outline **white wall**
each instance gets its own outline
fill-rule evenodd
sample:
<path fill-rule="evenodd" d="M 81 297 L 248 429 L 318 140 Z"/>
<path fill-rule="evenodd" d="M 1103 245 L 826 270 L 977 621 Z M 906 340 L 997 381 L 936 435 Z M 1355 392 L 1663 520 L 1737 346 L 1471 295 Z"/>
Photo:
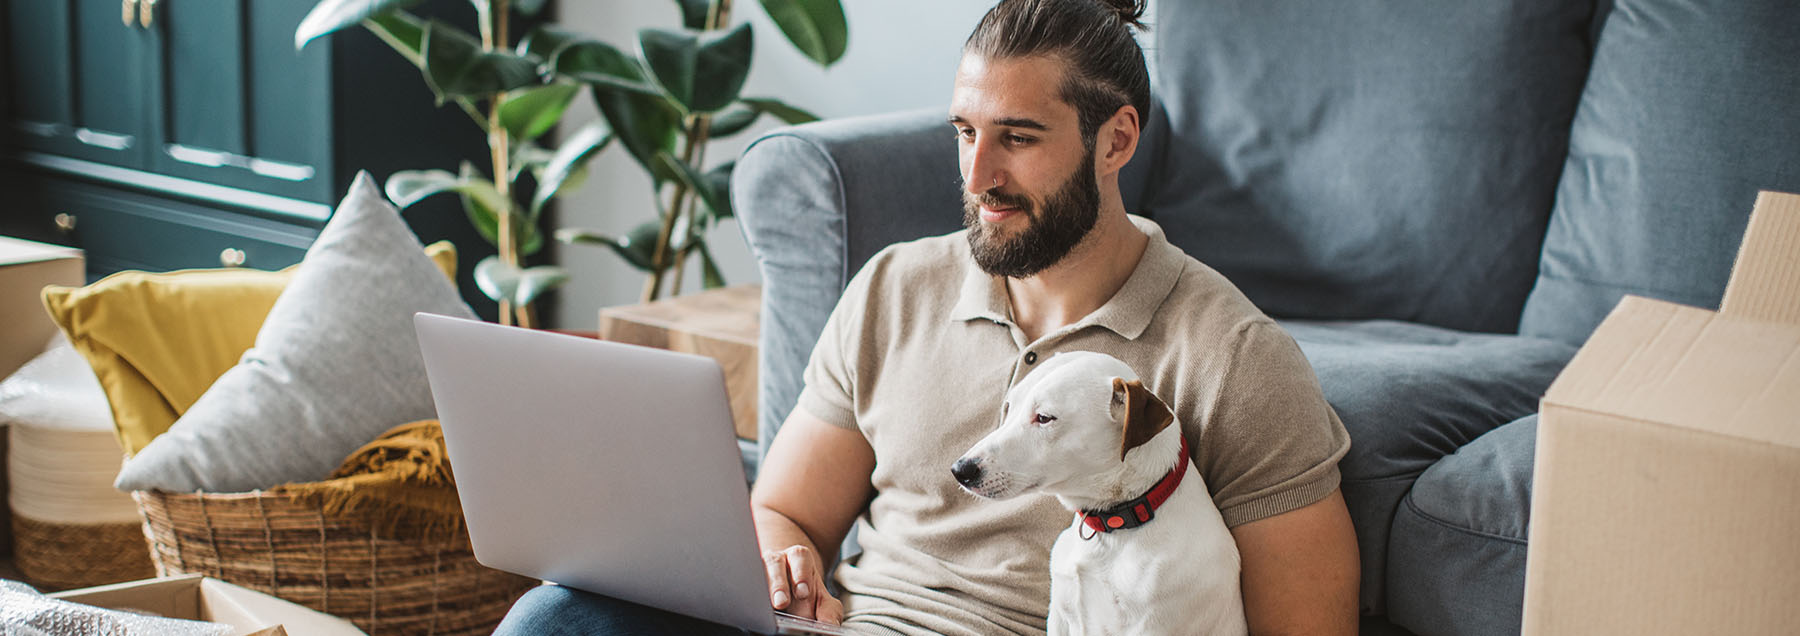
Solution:
<path fill-rule="evenodd" d="M 827 118 L 926 108 L 946 108 L 962 42 L 992 3 L 978 0 L 844 0 L 850 33 L 847 54 L 829 70 L 821 69 L 796 51 L 763 12 L 758 0 L 734 0 L 733 20 L 754 22 L 757 48 L 743 95 L 778 98 Z M 614 144 L 592 163 L 590 179 L 580 191 L 560 198 L 560 225 L 621 233 L 654 216 L 648 179 L 622 149 Z M 638 302 L 645 277 L 604 248 L 560 245 L 560 264 L 572 273 L 552 326 L 575 329 L 594 329 L 600 307 Z M 628 50 L 635 50 L 635 31 L 643 27 L 675 28 L 681 23 L 675 0 L 564 0 L 560 6 L 562 24 Z M 729 283 L 757 282 L 756 266 L 735 224 L 725 223 L 707 237 Z M 751 130 L 708 147 L 707 166 L 735 158 L 760 133 L 780 124 L 767 116 Z M 598 116 L 585 95 L 572 108 L 563 130 L 572 131 Z M 698 289 L 698 260 L 691 263 L 684 290 Z"/>

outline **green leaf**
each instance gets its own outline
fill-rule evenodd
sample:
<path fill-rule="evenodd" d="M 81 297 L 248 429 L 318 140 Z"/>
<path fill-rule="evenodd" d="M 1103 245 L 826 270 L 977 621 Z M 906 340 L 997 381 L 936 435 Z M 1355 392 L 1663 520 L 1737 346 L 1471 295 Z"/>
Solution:
<path fill-rule="evenodd" d="M 734 216 L 730 195 L 730 186 L 731 176 L 735 168 L 735 161 L 731 161 L 714 168 L 703 175 L 701 194 L 711 212 L 713 221 Z"/>
<path fill-rule="evenodd" d="M 510 156 L 508 164 L 510 172 L 508 176 L 509 182 L 516 184 L 520 173 L 529 169 L 541 183 L 543 169 L 553 156 L 555 151 L 538 146 L 534 141 L 522 141 L 509 145 Z"/>
<path fill-rule="evenodd" d="M 564 229 L 556 232 L 556 236 L 559 241 L 569 244 L 579 244 L 598 245 L 608 247 L 629 264 L 640 271 L 649 272 L 653 267 L 652 263 L 655 247 L 660 231 L 660 220 L 654 219 L 640 224 L 623 237 L 585 230 L 573 229 Z"/>
<path fill-rule="evenodd" d="M 402 10 L 395 10 L 390 12 L 372 16 L 362 21 L 365 27 L 416 67 L 423 68 L 422 44 L 423 34 L 425 25 L 424 21 Z"/>
<path fill-rule="evenodd" d="M 649 83 L 637 61 L 611 45 L 601 42 L 589 40 L 569 43 L 558 50 L 548 63 L 554 74 L 593 85 L 597 88 L 614 89 L 660 98 L 662 93 Z"/>
<path fill-rule="evenodd" d="M 538 80 L 536 65 L 529 60 L 506 52 L 485 52 L 477 40 L 455 28 L 433 19 L 425 28 L 421 46 L 426 81 L 438 97 L 440 104 L 447 99 L 465 96 L 484 97 L 490 94 L 536 84 Z"/>
<path fill-rule="evenodd" d="M 513 10 L 521 14 L 529 17 L 538 15 L 548 3 L 547 0 L 512 0 L 512 6 Z"/>
<path fill-rule="evenodd" d="M 750 126 L 761 115 L 759 111 L 741 105 L 737 105 L 723 111 L 714 117 L 710 123 L 708 135 L 709 139 L 716 139 L 728 137 L 737 134 Z"/>
<path fill-rule="evenodd" d="M 517 305 L 528 305 L 545 293 L 565 283 L 569 279 L 566 271 L 559 267 L 546 265 L 521 269 L 503 262 L 496 256 L 488 256 L 478 263 L 474 270 L 474 277 L 479 289 L 492 300 L 507 301 Z"/>
<path fill-rule="evenodd" d="M 479 173 L 470 162 L 465 161 L 461 163 L 458 181 L 460 188 L 447 188 L 447 190 L 458 192 L 462 206 L 472 225 L 482 237 L 492 245 L 499 246 L 498 228 L 499 220 L 498 212 L 506 203 L 503 197 L 480 177 Z M 488 185 L 483 188 L 476 183 Z"/>
<path fill-rule="evenodd" d="M 666 181 L 669 175 L 656 164 L 657 154 L 673 153 L 682 131 L 682 115 L 663 98 L 593 86 L 592 94 L 595 102 L 614 134 L 631 155 L 652 177 L 657 184 Z"/>
<path fill-rule="evenodd" d="M 459 177 L 443 170 L 398 171 L 390 176 L 384 187 L 387 197 L 398 207 L 403 209 L 430 195 L 451 190 L 459 184 Z"/>
<path fill-rule="evenodd" d="M 665 154 L 658 157 L 659 163 L 679 181 L 687 186 L 691 192 L 695 193 L 712 213 L 707 221 L 728 217 L 732 215 L 729 197 L 729 178 L 735 162 L 728 163 L 707 173 L 703 174 L 693 167 Z"/>
<path fill-rule="evenodd" d="M 765 11 L 797 49 L 822 66 L 829 66 L 841 58 L 847 47 L 847 23 L 844 12 L 839 0 L 761 0 Z"/>
<path fill-rule="evenodd" d="M 569 44 L 583 40 L 585 36 L 577 32 L 567 30 L 554 25 L 544 25 L 531 30 L 516 46 L 515 53 L 523 57 L 527 57 L 542 63 L 549 63 L 561 48 Z"/>
<path fill-rule="evenodd" d="M 555 83 L 536 87 L 509 94 L 499 108 L 499 119 L 502 125 L 514 139 L 524 140 L 535 139 L 554 127 L 580 90 L 579 85 Z"/>
<path fill-rule="evenodd" d="M 668 96 L 690 112 L 713 112 L 724 108 L 737 98 L 747 77 L 753 48 L 753 32 L 749 23 L 744 23 L 724 33 L 709 32 L 697 34 L 659 29 L 644 29 L 639 31 L 639 44 L 646 64 L 655 80 Z"/>
<path fill-rule="evenodd" d="M 702 283 L 704 289 L 714 289 L 726 286 L 726 282 L 722 273 L 718 268 L 708 248 L 704 242 L 699 242 L 695 245 L 698 250 L 702 266 Z"/>
<path fill-rule="evenodd" d="M 676 0 L 682 12 L 684 28 L 699 30 L 705 29 L 712 3 L 710 0 Z"/>
<path fill-rule="evenodd" d="M 295 31 L 295 50 L 301 49 L 311 40 L 355 25 L 370 17 L 398 8 L 415 4 L 420 0 L 324 0 L 316 5 L 303 19 Z"/>
<path fill-rule="evenodd" d="M 599 121 L 584 127 L 564 141 L 550 160 L 538 182 L 536 193 L 531 204 L 529 220 L 534 222 L 549 199 L 572 189 L 580 180 L 574 175 L 585 175 L 587 162 L 605 147 L 613 138 L 610 128 Z"/>
<path fill-rule="evenodd" d="M 745 98 L 739 102 L 759 112 L 771 114 L 780 119 L 785 123 L 792 125 L 817 121 L 819 117 L 809 112 L 787 104 L 779 100 L 766 98 Z"/>

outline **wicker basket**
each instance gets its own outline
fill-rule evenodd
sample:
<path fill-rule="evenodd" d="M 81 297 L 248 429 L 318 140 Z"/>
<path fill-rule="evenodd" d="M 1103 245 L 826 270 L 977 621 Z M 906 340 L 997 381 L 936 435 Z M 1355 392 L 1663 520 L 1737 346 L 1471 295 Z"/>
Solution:
<path fill-rule="evenodd" d="M 143 579 L 154 575 L 155 570 L 147 556 L 141 524 L 135 522 L 117 523 L 74 524 L 39 521 L 15 514 L 11 520 L 16 545 L 15 564 L 20 575 L 28 582 L 42 591 L 56 591 Z"/>
<path fill-rule="evenodd" d="M 382 537 L 356 519 L 327 516 L 319 506 L 306 505 L 283 493 L 179 494 L 140 491 L 133 494 L 145 519 L 144 529 L 159 576 L 199 573 L 263 592 L 352 621 L 367 634 L 489 634 L 516 599 L 538 581 L 483 567 L 475 561 L 465 532 L 435 542 L 389 538 L 412 535 L 403 529 Z"/>

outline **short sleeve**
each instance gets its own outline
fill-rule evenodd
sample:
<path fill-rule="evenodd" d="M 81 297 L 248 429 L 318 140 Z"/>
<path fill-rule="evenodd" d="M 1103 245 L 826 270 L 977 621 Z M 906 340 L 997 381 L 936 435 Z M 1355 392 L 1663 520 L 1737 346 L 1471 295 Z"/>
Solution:
<path fill-rule="evenodd" d="M 867 279 L 869 268 L 853 278 L 830 315 L 811 354 L 803 375 L 804 385 L 797 400 L 797 406 L 828 424 L 841 428 L 856 429 L 855 398 L 856 356 L 859 348 L 850 345 L 860 339 L 869 298 Z"/>
<path fill-rule="evenodd" d="M 1270 319 L 1258 317 L 1239 326 L 1229 362 L 1221 378 L 1195 453 L 1227 526 L 1233 527 L 1294 510 L 1322 500 L 1339 486 L 1338 463 L 1351 444 L 1346 429 L 1324 397 L 1314 371 L 1293 339 Z"/>

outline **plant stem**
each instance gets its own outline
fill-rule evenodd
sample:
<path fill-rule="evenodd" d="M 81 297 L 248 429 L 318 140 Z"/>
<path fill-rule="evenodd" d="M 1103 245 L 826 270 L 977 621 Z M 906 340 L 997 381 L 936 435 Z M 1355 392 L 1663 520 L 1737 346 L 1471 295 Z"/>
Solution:
<path fill-rule="evenodd" d="M 659 298 L 664 276 L 669 267 L 669 245 L 672 239 L 674 223 L 683 213 L 682 205 L 687 199 L 689 190 L 684 181 L 678 179 L 674 188 L 668 213 L 664 215 L 651 260 L 651 273 L 641 297 L 642 302 L 651 302 Z M 694 134 L 696 125 L 701 119 L 697 117 L 690 117 L 688 134 L 684 136 L 681 162 L 685 164 L 690 163 L 698 150 Z"/>
<path fill-rule="evenodd" d="M 669 244 L 675 219 L 685 213 L 689 219 L 682 248 L 674 257 L 670 297 L 680 294 L 685 264 L 693 247 L 698 218 L 697 194 L 683 184 L 678 184 L 671 207 L 672 211 L 663 224 L 653 262 L 656 266 L 646 289 L 646 301 L 655 299 L 667 264 L 665 252 Z M 697 114 L 689 118 L 682 163 L 698 169 L 704 158 L 704 147 L 707 141 L 711 116 L 706 114 Z M 709 9 L 705 30 L 721 29 L 729 20 L 731 0 L 714 0 Z"/>
<path fill-rule="evenodd" d="M 488 99 L 487 129 L 492 165 L 492 178 L 496 189 L 507 204 L 498 211 L 497 246 L 501 263 L 519 269 L 521 260 L 515 223 L 515 211 L 512 204 L 509 158 L 510 154 L 508 133 L 500 121 L 500 107 L 506 99 L 506 92 L 497 92 Z M 507 47 L 508 35 L 509 0 L 490 0 L 490 20 L 484 20 L 482 25 L 483 47 L 488 53 Z M 498 302 L 501 324 L 515 324 L 532 329 L 535 321 L 530 304 L 515 306 L 509 301 L 503 299 Z"/>

